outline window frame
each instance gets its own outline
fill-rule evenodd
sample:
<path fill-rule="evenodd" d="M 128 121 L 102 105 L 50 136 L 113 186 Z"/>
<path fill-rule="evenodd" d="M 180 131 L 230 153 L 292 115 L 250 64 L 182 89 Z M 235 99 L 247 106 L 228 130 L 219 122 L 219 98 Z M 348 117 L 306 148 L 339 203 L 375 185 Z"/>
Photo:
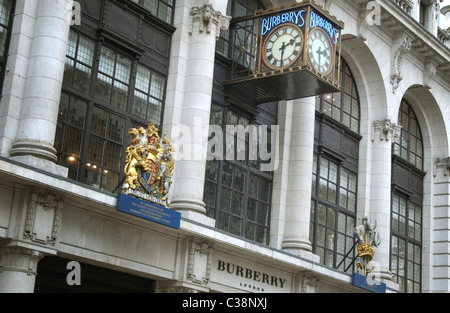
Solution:
<path fill-rule="evenodd" d="M 314 254 L 323 249 L 322 264 L 344 271 L 347 269 L 353 272 L 355 266 L 350 267 L 356 254 L 355 250 L 342 262 L 345 256 L 355 245 L 353 232 L 357 218 L 357 210 L 359 149 L 359 145 L 362 138 L 359 134 L 361 109 L 359 95 L 354 77 L 345 60 L 341 58 L 341 72 L 342 91 L 334 94 L 321 95 L 316 97 L 316 115 L 313 174 L 310 221 L 310 239 Z M 331 201 L 320 196 L 320 183 L 321 159 L 336 165 L 335 200 Z M 341 181 L 345 170 L 355 177 L 355 188 L 352 192 L 355 199 L 353 210 L 349 210 L 347 198 L 346 207 L 341 206 L 342 191 L 346 191 L 348 197 L 348 188 L 344 188 Z M 344 125 L 344 105 L 346 95 L 350 97 L 352 107 L 355 100 L 358 112 L 353 117 L 358 127 L 352 127 L 352 123 Z M 334 211 L 334 224 L 326 219 L 324 224 L 319 223 L 319 206 L 325 206 L 327 219 L 329 209 Z M 352 143 L 357 149 L 356 155 L 352 156 L 346 152 L 342 145 L 344 140 Z M 339 114 L 331 114 L 323 109 L 327 103 L 338 110 Z M 327 249 L 327 232 L 331 232 L 333 236 L 332 247 Z M 328 96 L 339 99 L 340 103 L 336 105 L 324 98 Z M 321 227 L 325 227 L 323 246 L 318 233 Z M 350 79 L 351 86 L 350 95 L 345 87 L 348 79 Z M 332 257 L 332 262 L 327 263 L 328 257 Z M 340 138 L 327 138 L 333 135 Z M 353 221 L 353 225 L 347 225 Z M 339 249 L 343 243 L 343 249 Z"/>
<path fill-rule="evenodd" d="M 105 189 L 103 180 L 105 175 L 117 175 L 118 179 L 115 188 L 109 187 L 107 192 L 115 192 L 121 183 L 124 177 L 122 168 L 125 161 L 125 155 L 124 151 L 129 142 L 129 137 L 127 130 L 135 125 L 146 126 L 151 122 L 146 119 L 133 113 L 134 93 L 136 89 L 137 67 L 142 66 L 149 70 L 152 74 L 155 73 L 164 78 L 163 92 L 161 101 L 162 105 L 159 114 L 154 120 L 158 119 L 157 127 L 161 130 L 164 117 L 164 108 L 167 90 L 168 73 L 161 73 L 156 69 L 151 67 L 151 63 L 147 64 L 141 61 L 137 53 L 124 47 L 121 42 L 116 42 L 108 38 L 104 38 L 100 35 L 90 35 L 77 26 L 72 26 L 70 32 L 76 34 L 76 50 L 78 54 L 80 39 L 91 41 L 93 45 L 89 46 L 92 50 L 93 60 L 90 68 L 91 72 L 89 78 L 89 90 L 78 90 L 76 86 L 73 86 L 73 79 L 75 76 L 75 67 L 71 68 L 71 77 L 68 85 L 66 81 L 62 84 L 62 93 L 81 100 L 87 103 L 84 131 L 82 139 L 81 154 L 78 158 L 80 162 L 77 175 L 72 173 L 70 178 L 84 184 L 90 185 L 86 179 L 89 165 L 88 154 L 89 146 L 91 138 L 100 137 L 94 133 L 92 128 L 93 124 L 93 112 L 95 107 L 100 109 L 106 111 L 108 116 L 115 115 L 124 120 L 121 142 L 114 141 L 107 138 L 107 134 L 101 137 L 105 145 L 114 143 L 122 145 L 122 150 L 119 159 L 119 169 L 106 167 L 106 157 L 102 156 L 102 163 L 99 164 L 104 172 L 100 176 L 100 180 L 98 185 L 93 188 Z M 127 100 L 123 107 L 117 107 L 100 99 L 96 95 L 96 86 L 98 86 L 101 60 L 101 50 L 105 48 L 114 52 L 116 62 L 119 55 L 128 58 L 130 61 L 129 78 L 127 84 Z M 58 160 L 58 164 L 68 166 L 65 158 L 70 157 L 64 149 L 64 145 L 57 149 Z M 78 60 L 76 53 L 75 57 L 66 56 L 66 59 L 71 59 L 73 66 L 76 64 L 87 65 Z M 115 86 L 111 83 L 110 90 L 110 100 L 113 95 Z M 147 100 L 147 111 L 151 103 Z M 151 82 L 148 89 L 151 90 Z M 63 123 L 65 128 L 68 124 Z M 67 131 L 64 127 L 63 132 Z M 115 61 L 114 72 L 116 67 Z"/>
<path fill-rule="evenodd" d="M 204 200 L 206 196 L 206 191 L 213 183 L 215 187 L 214 200 L 211 204 L 205 201 L 208 216 L 216 220 L 216 228 L 221 230 L 251 241 L 267 245 L 269 244 L 270 236 L 270 221 L 273 181 L 273 173 L 263 172 L 254 167 L 257 165 L 250 162 L 248 145 L 246 145 L 246 155 L 245 160 L 241 160 L 221 158 L 208 161 L 207 166 L 216 163 L 217 174 L 215 179 L 208 179 L 208 167 L 205 179 L 205 187 Z M 233 213 L 231 206 L 229 212 L 225 212 L 221 208 L 221 196 L 225 189 L 231 191 L 231 194 L 238 193 L 243 195 L 243 206 L 239 213 Z M 250 121 L 250 125 L 259 125 L 251 122 L 256 120 L 252 119 L 249 114 L 233 106 L 223 106 L 217 103 L 213 102 L 212 106 L 222 109 L 222 115 L 220 127 L 226 134 L 226 129 L 228 114 L 231 112 Z M 235 171 L 238 170 L 245 173 L 245 184 L 243 192 L 236 188 L 233 181 L 230 186 L 226 186 L 223 182 L 224 173 L 227 166 L 230 166 L 233 170 L 233 180 Z M 269 186 L 269 190 L 268 195 L 265 201 L 260 198 L 256 199 L 249 194 L 250 184 L 252 175 L 256 176 L 259 180 L 259 184 L 263 181 Z M 256 216 L 254 220 L 249 219 L 249 201 L 255 200 L 257 205 L 266 206 L 266 224 L 258 223 L 259 212 L 256 208 Z M 224 214 L 228 214 L 230 218 L 241 218 L 241 223 L 239 233 L 233 231 L 230 221 L 227 229 L 221 228 L 222 218 Z M 261 228 L 265 228 L 265 240 L 261 241 L 257 241 L 257 230 L 250 239 L 248 235 L 248 229 L 249 225 L 254 225 L 256 229 Z M 226 152 L 226 138 L 224 138 L 223 145 L 223 151 Z M 235 134 L 233 145 L 237 142 Z M 231 201 L 234 199 L 232 195 Z"/>

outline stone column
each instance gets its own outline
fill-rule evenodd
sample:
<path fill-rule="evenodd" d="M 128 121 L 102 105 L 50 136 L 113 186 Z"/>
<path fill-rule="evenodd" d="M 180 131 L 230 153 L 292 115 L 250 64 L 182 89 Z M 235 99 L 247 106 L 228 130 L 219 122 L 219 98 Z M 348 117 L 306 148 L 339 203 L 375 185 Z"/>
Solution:
<path fill-rule="evenodd" d="M 312 173 L 313 167 L 315 114 L 315 98 L 311 97 L 293 101 L 293 107 L 292 128 L 289 166 L 288 189 L 286 203 L 285 233 L 282 245 L 282 249 L 298 255 L 305 255 L 305 252 L 311 252 L 312 248 L 309 238 L 311 203 Z"/>
<path fill-rule="evenodd" d="M 72 2 L 68 0 L 40 0 L 37 5 L 33 36 L 30 51 L 19 123 L 15 141 L 10 152 L 11 158 L 33 166 L 61 174 L 55 164 L 57 160 L 56 151 L 53 146 L 54 142 L 62 84 L 70 23 L 68 6 Z"/>
<path fill-rule="evenodd" d="M 165 133 L 170 133 L 176 149 L 174 172 L 174 183 L 170 198 L 170 208 L 182 212 L 183 216 L 200 221 L 206 212 L 205 206 L 203 202 L 204 180 L 205 176 L 210 115 L 216 43 L 219 37 L 220 31 L 228 28 L 230 18 L 215 9 L 211 3 L 204 1 L 197 1 L 192 5 L 198 5 L 191 8 L 192 2 L 188 1 L 177 1 L 176 24 L 177 30 L 173 40 L 174 53 L 179 54 L 172 57 L 173 62 L 171 72 L 176 67 L 176 72 L 170 73 L 168 92 L 168 112 L 165 122 Z"/>
<path fill-rule="evenodd" d="M 381 238 L 381 243 L 376 249 L 373 261 L 378 262 L 380 267 L 379 278 L 383 281 L 392 281 L 392 276 L 389 270 L 390 266 L 390 246 L 391 228 L 390 223 L 391 213 L 391 192 L 392 144 L 395 138 L 400 135 L 401 127 L 392 122 L 388 119 L 384 120 L 376 121 L 372 123 L 372 160 L 371 187 L 370 216 L 377 221 L 377 230 Z"/>
<path fill-rule="evenodd" d="M 40 252 L 20 247 L 7 247 L 3 248 L 0 248 L 0 293 L 34 293 L 35 281 L 37 273 L 37 266 L 39 261 L 43 256 Z"/>

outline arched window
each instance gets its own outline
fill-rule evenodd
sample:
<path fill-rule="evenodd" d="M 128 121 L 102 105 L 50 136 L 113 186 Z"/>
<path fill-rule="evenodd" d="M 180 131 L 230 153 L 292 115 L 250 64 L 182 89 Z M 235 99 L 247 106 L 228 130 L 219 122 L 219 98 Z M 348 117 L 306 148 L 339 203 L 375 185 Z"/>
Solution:
<path fill-rule="evenodd" d="M 395 282 L 399 284 L 400 290 L 406 292 L 421 292 L 421 276 L 422 224 L 423 182 L 424 173 L 423 168 L 423 141 L 419 124 L 412 108 L 407 101 L 403 100 L 400 109 L 398 123 L 402 127 L 401 136 L 394 141 L 393 148 L 392 179 L 391 220 L 391 246 L 390 269 Z"/>
<path fill-rule="evenodd" d="M 315 144 L 312 193 L 310 238 L 313 248 L 313 252 L 321 257 L 321 262 L 325 265 L 345 271 L 350 271 L 354 252 L 345 257 L 354 246 L 354 230 L 356 217 L 359 142 L 362 138 L 359 134 L 360 118 L 359 98 L 354 78 L 347 64 L 342 61 L 342 91 L 317 97 L 316 106 Z"/>

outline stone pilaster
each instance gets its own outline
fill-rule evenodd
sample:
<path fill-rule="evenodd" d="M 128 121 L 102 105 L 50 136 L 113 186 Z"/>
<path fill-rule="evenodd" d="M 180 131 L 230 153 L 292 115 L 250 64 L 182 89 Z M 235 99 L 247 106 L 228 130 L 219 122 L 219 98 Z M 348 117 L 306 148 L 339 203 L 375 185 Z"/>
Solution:
<path fill-rule="evenodd" d="M 12 159 L 62 175 L 67 175 L 67 171 L 60 169 L 54 165 L 57 160 L 56 151 L 53 146 L 54 142 L 65 62 L 70 22 L 68 11 L 69 0 L 43 0 L 38 2 L 34 24 L 33 38 L 31 44 L 21 107 L 20 119 L 15 140 L 10 151 Z"/>
<path fill-rule="evenodd" d="M 33 293 L 37 271 L 37 266 L 39 261 L 43 256 L 40 252 L 20 247 L 5 247 L 0 249 L 0 293 Z"/>

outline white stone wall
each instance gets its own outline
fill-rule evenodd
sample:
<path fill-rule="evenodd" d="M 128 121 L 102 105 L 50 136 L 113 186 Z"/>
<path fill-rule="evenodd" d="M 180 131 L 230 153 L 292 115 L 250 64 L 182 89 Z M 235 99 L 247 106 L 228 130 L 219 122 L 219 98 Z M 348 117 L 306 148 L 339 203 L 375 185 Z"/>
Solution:
<path fill-rule="evenodd" d="M 184 211 L 180 230 L 171 230 L 115 211 L 115 197 L 21 165 L 6 159 L 17 140 L 33 137 L 52 145 L 56 116 L 54 112 L 59 96 L 64 56 L 60 51 L 57 58 L 51 58 L 56 51 L 46 49 L 45 39 L 37 46 L 38 30 L 54 33 L 53 40 L 63 43 L 68 25 L 46 29 L 37 27 L 37 17 L 43 15 L 44 6 L 33 0 L 18 0 L 16 10 L 0 112 L 0 204 L 0 265 L 18 255 L 32 265 L 45 254 L 72 256 L 98 265 L 146 276 L 158 280 L 159 290 L 242 291 L 239 285 L 224 283 L 226 276 L 210 277 L 218 274 L 204 258 L 218 262 L 218 257 L 230 253 L 229 263 L 239 257 L 262 273 L 270 268 L 291 280 L 287 292 L 303 292 L 358 291 L 351 286 L 350 276 L 319 265 L 316 256 L 297 253 L 301 258 L 283 251 L 283 240 L 294 238 L 296 243 L 306 244 L 309 224 L 308 198 L 296 209 L 291 193 L 307 193 L 311 182 L 310 173 L 304 173 L 305 184 L 293 186 L 296 176 L 291 174 L 293 169 L 312 165 L 305 151 L 313 148 L 312 133 L 302 128 L 306 123 L 298 123 L 309 111 L 298 110 L 299 101 L 280 102 L 278 119 L 281 133 L 279 138 L 280 164 L 274 176 L 270 247 L 256 245 L 214 229 L 214 221 L 205 217 L 202 201 L 205 160 L 177 161 L 173 193 L 177 210 Z M 345 23 L 342 39 L 342 53 L 355 78 L 361 102 L 361 119 L 358 194 L 358 222 L 367 215 L 377 218 L 383 245 L 377 250 L 376 259 L 382 266 L 381 277 L 394 292 L 396 285 L 389 282 L 391 147 L 401 101 L 404 97 L 412 105 L 420 123 L 425 149 L 424 170 L 427 174 L 424 179 L 422 276 L 424 292 L 450 292 L 449 258 L 450 220 L 449 138 L 450 126 L 450 53 L 420 30 L 402 31 L 413 25 L 387 1 L 381 25 L 368 26 L 362 23 L 366 1 L 321 1 L 337 18 Z M 202 7 L 206 2 L 177 0 L 174 24 L 177 28 L 173 36 L 164 119 L 164 134 L 169 136 L 177 125 L 199 126 L 204 130 L 208 128 L 216 33 L 218 25 L 213 24 L 213 33 L 201 32 L 198 20 L 191 29 L 192 6 Z M 44 118 L 33 106 L 29 92 L 41 90 L 35 85 L 45 82 L 40 76 L 52 79 L 54 88 L 46 94 L 47 108 L 52 109 Z M 10 267 L 6 275 L 0 274 L 0 285 L 13 286 L 14 272 L 21 272 L 20 268 Z M 41 53 L 55 66 L 43 67 L 32 61 L 32 57 L 41 58 Z M 211 1 L 214 11 L 225 13 L 227 1 Z M 42 133 L 26 129 L 37 118 L 41 120 Z M 301 159 L 295 160 L 295 141 L 298 147 L 307 144 Z M 267 7 L 286 4 L 292 1 L 264 1 Z M 23 291 L 30 291 L 34 282 L 31 278 L 23 284 Z M 383 122 L 392 127 L 383 130 L 375 126 Z M 395 32 L 384 24 L 394 20 Z M 199 125 L 191 124 L 196 116 L 202 119 Z M 200 151 L 204 148 L 205 140 L 197 142 Z M 63 7 L 66 0 L 53 0 Z M 36 166 L 42 163 L 35 161 L 27 164 Z M 46 213 L 37 219 L 37 211 Z M 301 133 L 305 140 L 294 137 Z M 27 248 L 15 250 L 8 246 Z"/>

